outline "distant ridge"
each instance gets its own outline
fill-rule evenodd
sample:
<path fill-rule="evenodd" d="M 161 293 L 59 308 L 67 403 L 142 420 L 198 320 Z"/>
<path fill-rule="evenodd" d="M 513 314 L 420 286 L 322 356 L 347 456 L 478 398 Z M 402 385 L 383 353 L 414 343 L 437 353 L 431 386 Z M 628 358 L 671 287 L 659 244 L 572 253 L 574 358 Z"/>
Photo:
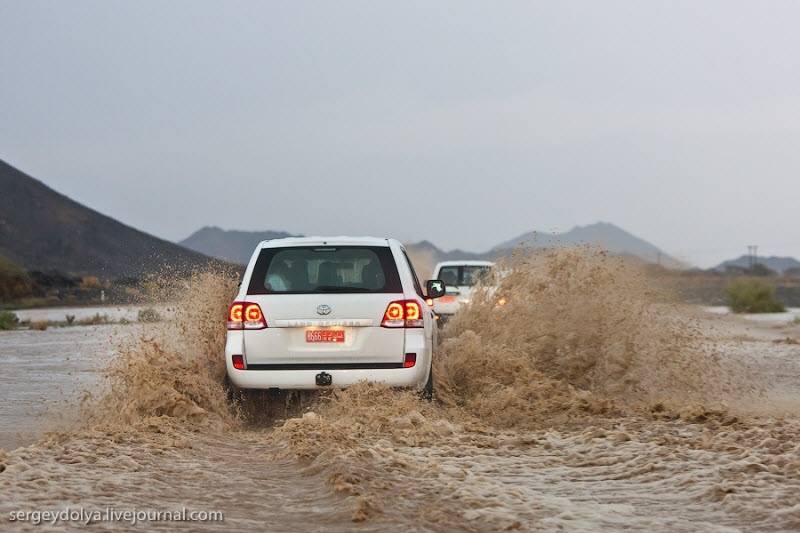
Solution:
<path fill-rule="evenodd" d="M 300 235 L 282 231 L 247 231 L 223 230 L 217 227 L 204 227 L 177 244 L 144 233 L 78 203 L 50 188 L 41 182 L 0 160 L 0 256 L 30 272 L 57 273 L 78 277 L 90 275 L 109 281 L 126 277 L 139 278 L 162 273 L 165 269 L 184 270 L 228 263 L 246 264 L 259 241 Z M 426 260 L 437 261 L 451 259 L 490 259 L 505 255 L 522 244 L 536 248 L 581 245 L 594 245 L 618 255 L 677 269 L 690 268 L 664 253 L 657 247 L 609 223 L 599 222 L 560 234 L 531 231 L 496 246 L 487 252 L 478 253 L 461 250 L 444 251 L 427 240 L 406 244 L 409 252 L 413 250 Z M 800 269 L 800 261 L 790 257 L 759 257 L 756 262 L 780 274 Z M 721 271 L 738 268 L 748 269 L 753 258 L 743 256 L 724 262 L 711 270 Z"/>
<path fill-rule="evenodd" d="M 753 262 L 763 265 L 767 268 L 779 274 L 783 274 L 787 270 L 794 270 L 800 268 L 800 261 L 790 257 L 779 257 L 775 256 L 754 258 L 743 254 L 739 258 L 728 260 L 716 266 L 712 270 L 720 272 L 724 272 L 733 268 L 746 269 L 752 266 Z"/>
<path fill-rule="evenodd" d="M 660 264 L 665 267 L 680 269 L 687 268 L 687 265 L 671 257 L 652 244 L 627 232 L 612 224 L 605 222 L 599 222 L 585 226 L 577 226 L 565 233 L 558 234 L 537 232 L 529 232 L 496 246 L 491 252 L 496 253 L 523 245 L 530 246 L 534 248 L 547 248 L 563 246 L 586 245 L 593 245 L 604 249 L 614 254 L 622 256 L 633 256 L 644 262 Z"/>
<path fill-rule="evenodd" d="M 144 233 L 82 205 L 55 191 L 39 181 L 0 160 L 0 255 L 30 271 L 60 272 L 72 275 L 95 276 L 102 280 L 112 280 L 127 277 L 139 278 L 162 272 L 165 268 L 188 269 L 205 266 L 210 263 L 221 264 L 218 260 Z"/>
<path fill-rule="evenodd" d="M 415 243 L 405 243 L 408 249 L 433 261 L 468 259 L 494 259 L 509 253 L 522 244 L 537 248 L 590 244 L 606 249 L 612 253 L 623 256 L 636 258 L 641 261 L 660 264 L 670 268 L 687 268 L 684 264 L 670 257 L 653 245 L 622 230 L 612 224 L 600 222 L 589 226 L 575 228 L 569 232 L 555 235 L 536 232 L 529 232 L 499 245 L 487 252 L 479 253 L 458 250 L 445 251 L 426 240 Z M 205 227 L 178 243 L 184 246 L 213 257 L 240 264 L 247 264 L 256 245 L 262 240 L 294 236 L 300 236 L 281 231 L 269 231 L 249 232 L 233 230 L 223 230 L 217 227 Z"/>
<path fill-rule="evenodd" d="M 264 240 L 296 236 L 300 236 L 281 231 L 273 231 L 251 232 L 232 230 L 223 230 L 217 227 L 211 227 L 207 226 L 197 231 L 178 243 L 189 249 L 230 262 L 240 264 L 247 264 L 257 244 Z"/>
<path fill-rule="evenodd" d="M 484 253 L 479 253 L 469 252 L 458 249 L 447 251 L 443 251 L 428 241 L 427 240 L 416 243 L 406 245 L 407 248 L 412 249 L 419 253 L 423 253 L 435 258 L 437 261 L 454 260 L 480 260 L 487 259 L 493 256 L 492 252 Z"/>
<path fill-rule="evenodd" d="M 248 263 L 257 244 L 261 241 L 287 237 L 301 237 L 301 234 L 293 234 L 283 231 L 274 231 L 268 230 L 255 232 L 232 230 L 224 230 L 218 227 L 208 226 L 197 231 L 184 240 L 179 241 L 179 244 L 195 251 L 233 263 L 244 265 Z M 460 259 L 481 259 L 493 254 L 482 254 L 455 250 L 448 252 L 444 252 L 428 241 L 421 241 L 414 244 L 407 244 L 407 249 L 430 256 L 435 260 Z"/>

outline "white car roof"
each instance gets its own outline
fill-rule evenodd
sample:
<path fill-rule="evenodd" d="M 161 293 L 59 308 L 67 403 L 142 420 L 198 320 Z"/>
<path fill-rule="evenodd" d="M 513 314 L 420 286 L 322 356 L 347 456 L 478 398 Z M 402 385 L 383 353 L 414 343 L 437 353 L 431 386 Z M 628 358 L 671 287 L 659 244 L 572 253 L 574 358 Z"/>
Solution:
<path fill-rule="evenodd" d="M 436 268 L 447 266 L 462 266 L 460 265 L 469 266 L 494 266 L 494 262 L 482 260 L 450 260 L 439 262 L 436 266 Z"/>
<path fill-rule="evenodd" d="M 316 245 L 356 245 L 379 246 L 390 246 L 390 243 L 395 242 L 400 246 L 402 246 L 399 242 L 394 239 L 363 236 L 309 236 L 305 237 L 289 237 L 265 240 L 259 244 L 258 248 L 267 248 L 293 246 Z"/>

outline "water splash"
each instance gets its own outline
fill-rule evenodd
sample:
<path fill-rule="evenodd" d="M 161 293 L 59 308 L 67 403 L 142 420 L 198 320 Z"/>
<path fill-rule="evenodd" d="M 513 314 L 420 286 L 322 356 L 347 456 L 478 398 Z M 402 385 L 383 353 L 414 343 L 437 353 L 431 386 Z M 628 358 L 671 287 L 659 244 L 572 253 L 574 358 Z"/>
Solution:
<path fill-rule="evenodd" d="M 696 318 L 667 293 L 660 291 L 638 266 L 596 248 L 587 246 L 536 251 L 521 249 L 499 269 L 500 274 L 489 287 L 482 287 L 469 305 L 446 325 L 434 365 L 439 397 L 446 405 L 460 405 L 480 418 L 503 427 L 527 427 L 617 415 L 636 406 L 693 405 L 698 403 L 717 402 L 748 392 L 757 393 L 752 374 L 743 379 L 729 363 L 723 365 L 718 351 L 707 339 Z M 507 301 L 501 308 L 496 303 L 501 297 Z"/>

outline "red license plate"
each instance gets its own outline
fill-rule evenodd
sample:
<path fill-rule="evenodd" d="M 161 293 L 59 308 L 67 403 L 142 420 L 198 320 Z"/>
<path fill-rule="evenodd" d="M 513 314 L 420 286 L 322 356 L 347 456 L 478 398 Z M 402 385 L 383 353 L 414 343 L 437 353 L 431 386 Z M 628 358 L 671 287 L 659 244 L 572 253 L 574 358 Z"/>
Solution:
<path fill-rule="evenodd" d="M 455 302 L 455 297 L 453 296 L 443 296 L 439 298 L 439 301 L 442 303 L 448 303 Z"/>
<path fill-rule="evenodd" d="M 345 334 L 344 330 L 308 330 L 306 333 L 306 342 L 344 342 L 345 338 Z"/>

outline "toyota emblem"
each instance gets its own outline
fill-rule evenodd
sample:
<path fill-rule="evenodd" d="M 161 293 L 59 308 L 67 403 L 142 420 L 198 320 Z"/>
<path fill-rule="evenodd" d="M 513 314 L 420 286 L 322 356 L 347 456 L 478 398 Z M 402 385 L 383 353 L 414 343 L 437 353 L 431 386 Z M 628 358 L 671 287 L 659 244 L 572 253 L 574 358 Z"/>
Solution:
<path fill-rule="evenodd" d="M 326 315 L 330 314 L 332 310 L 330 306 L 325 304 L 324 304 L 317 306 L 316 310 L 319 315 Z"/>

